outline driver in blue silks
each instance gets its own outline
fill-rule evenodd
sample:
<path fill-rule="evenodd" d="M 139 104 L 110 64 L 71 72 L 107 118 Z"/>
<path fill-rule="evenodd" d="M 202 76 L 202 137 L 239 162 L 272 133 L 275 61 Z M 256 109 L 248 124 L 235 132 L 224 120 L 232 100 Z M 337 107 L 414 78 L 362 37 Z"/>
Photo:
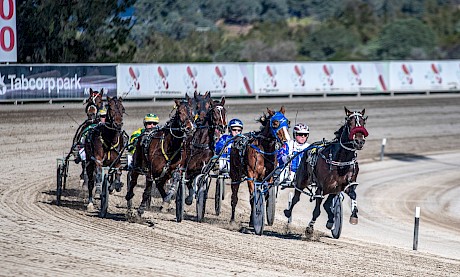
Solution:
<path fill-rule="evenodd" d="M 287 141 L 279 151 L 277 155 L 277 159 L 280 166 L 282 166 L 292 157 L 298 153 L 303 151 L 310 145 L 307 142 L 309 135 L 309 126 L 303 123 L 299 123 L 294 126 L 293 133 L 294 139 Z M 301 161 L 302 157 L 304 153 L 301 153 L 294 158 L 289 166 L 287 166 L 281 173 L 280 182 L 286 181 L 284 180 L 294 181 L 295 175 Z"/>
<path fill-rule="evenodd" d="M 229 172 L 229 166 L 230 152 L 232 145 L 232 141 L 226 145 L 228 141 L 235 136 L 242 133 L 243 129 L 243 122 L 239 119 L 235 118 L 230 120 L 228 128 L 229 134 L 222 135 L 220 139 L 217 142 L 215 146 L 215 152 L 217 156 L 225 146 L 227 150 L 222 154 L 219 160 L 219 170 L 222 172 Z"/>

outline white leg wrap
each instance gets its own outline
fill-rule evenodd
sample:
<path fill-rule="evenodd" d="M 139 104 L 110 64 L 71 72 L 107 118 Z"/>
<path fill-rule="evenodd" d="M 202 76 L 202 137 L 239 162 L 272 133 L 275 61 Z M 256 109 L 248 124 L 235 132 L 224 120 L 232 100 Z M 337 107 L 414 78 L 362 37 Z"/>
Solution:
<path fill-rule="evenodd" d="M 79 153 L 81 160 L 86 161 L 86 153 L 84 148 L 81 148 L 79 151 Z"/>
<path fill-rule="evenodd" d="M 355 207 L 357 207 L 357 201 L 355 200 L 351 200 L 351 212 L 353 212 Z"/>

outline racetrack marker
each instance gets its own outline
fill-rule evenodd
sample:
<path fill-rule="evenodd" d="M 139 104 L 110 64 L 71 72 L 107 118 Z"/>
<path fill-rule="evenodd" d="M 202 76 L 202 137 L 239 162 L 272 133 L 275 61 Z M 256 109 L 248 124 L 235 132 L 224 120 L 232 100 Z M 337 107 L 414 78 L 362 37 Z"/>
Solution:
<path fill-rule="evenodd" d="M 419 225 L 420 211 L 420 207 L 416 207 L 415 214 L 414 234 L 413 245 L 413 250 L 417 250 L 418 246 L 418 239 Z"/>
<path fill-rule="evenodd" d="M 383 137 L 382 142 L 380 157 L 380 161 L 383 161 L 384 155 L 384 150 L 386 143 L 386 138 L 384 138 Z"/>

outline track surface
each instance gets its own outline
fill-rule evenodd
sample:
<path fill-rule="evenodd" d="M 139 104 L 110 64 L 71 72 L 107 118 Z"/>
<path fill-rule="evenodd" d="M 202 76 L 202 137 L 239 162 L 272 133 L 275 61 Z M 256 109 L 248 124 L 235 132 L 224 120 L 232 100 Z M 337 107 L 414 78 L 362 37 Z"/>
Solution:
<path fill-rule="evenodd" d="M 310 143 L 323 138 L 330 139 L 341 124 L 344 117 L 343 105 L 353 110 L 365 108 L 369 118 L 367 127 L 370 133 L 365 149 L 358 154 L 361 168 L 358 187 L 359 225 L 348 225 L 348 199 L 344 202 L 345 218 L 341 239 L 334 240 L 325 226 L 325 214 L 323 210 L 313 238 L 305 238 L 304 229 L 310 218 L 313 205 L 305 196 L 295 209 L 293 222 L 288 226 L 281 211 L 286 207 L 289 190 L 282 190 L 278 199 L 275 226 L 266 227 L 263 236 L 254 235 L 248 226 L 249 210 L 247 189 L 244 184 L 240 189 L 237 222 L 230 225 L 230 186 L 226 187 L 223 215 L 214 216 L 212 195 L 208 201 L 206 217 L 204 223 L 195 223 L 195 205 L 187 207 L 185 221 L 176 224 L 173 207 L 167 212 L 160 212 L 155 208 L 147 212 L 144 223 L 128 223 L 125 219 L 126 204 L 124 200 L 125 189 L 111 196 L 108 219 L 99 219 L 96 212 L 86 212 L 84 198 L 87 192 L 78 185 L 79 165 L 70 164 L 70 176 L 61 207 L 55 205 L 56 159 L 67 152 L 76 127 L 84 118 L 82 105 L 73 103 L 37 104 L 18 106 L 0 105 L 0 166 L 2 173 L 0 180 L 0 275 L 5 276 L 69 276 L 82 275 L 101 276 L 139 275 L 170 276 L 293 276 L 304 275 L 327 276 L 457 276 L 460 271 L 460 172 L 460 96 L 435 96 L 380 98 L 369 97 L 359 101 L 355 98 L 315 99 L 227 100 L 228 118 L 239 116 L 245 123 L 245 130 L 255 130 L 259 127 L 253 122 L 268 107 L 278 110 L 283 102 L 291 122 L 307 122 L 311 128 Z M 156 112 L 164 123 L 172 106 L 171 102 L 125 102 L 127 114 L 124 127 L 129 133 L 138 128 L 145 113 Z M 419 251 L 412 251 L 414 213 L 416 205 L 421 207 Z M 382 138 L 387 138 L 384 161 L 379 161 Z M 137 187 L 134 205 L 139 205 L 142 187 Z M 160 204 L 157 199 L 152 205 L 157 208 Z"/>

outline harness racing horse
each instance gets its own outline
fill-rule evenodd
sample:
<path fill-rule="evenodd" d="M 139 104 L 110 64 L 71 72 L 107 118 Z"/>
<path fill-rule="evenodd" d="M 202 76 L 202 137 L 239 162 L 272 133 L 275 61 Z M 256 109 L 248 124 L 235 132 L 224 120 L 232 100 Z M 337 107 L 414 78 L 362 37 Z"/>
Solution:
<path fill-rule="evenodd" d="M 196 176 L 201 173 L 202 170 L 210 160 L 214 153 L 215 145 L 216 141 L 226 128 L 227 124 L 226 119 L 225 99 L 223 96 L 220 101 L 212 101 L 203 103 L 199 97 L 198 102 L 197 109 L 199 117 L 196 120 L 197 128 L 193 135 L 187 139 L 186 148 L 188 152 L 187 156 L 186 171 L 187 186 L 189 190 L 189 194 L 185 201 L 186 205 L 191 205 L 193 201 L 194 189 L 192 183 Z M 201 120 L 201 118 L 204 110 L 206 113 Z M 196 94 L 195 96 L 195 102 L 197 99 Z M 203 106 L 208 104 L 208 106 Z"/>
<path fill-rule="evenodd" d="M 115 180 L 113 184 L 116 190 L 120 192 L 122 184 L 120 180 L 121 172 L 121 163 L 118 157 L 125 144 L 126 134 L 122 129 L 123 123 L 123 115 L 125 111 L 121 98 L 113 97 L 114 98 L 107 97 L 107 113 L 106 122 L 102 123 L 91 129 L 86 138 L 85 144 L 85 148 L 87 164 L 86 168 L 88 176 L 88 189 L 89 195 L 88 202 L 88 209 L 93 208 L 93 199 L 92 195 L 95 181 L 97 190 L 100 189 L 102 180 L 102 167 L 107 166 L 111 166 L 117 169 Z"/>
<path fill-rule="evenodd" d="M 250 197 L 251 210 L 250 225 L 251 227 L 254 211 L 253 198 L 255 186 L 254 181 L 262 181 L 265 175 L 269 173 L 266 168 L 266 166 L 273 169 L 275 157 L 277 150 L 276 144 L 280 146 L 291 138 L 288 132 L 289 122 L 284 115 L 285 110 L 282 106 L 279 112 L 275 112 L 267 108 L 268 116 L 264 115 L 258 120 L 262 125 L 262 130 L 258 132 L 253 132 L 242 135 L 238 135 L 234 137 L 230 154 L 230 174 L 232 191 L 231 202 L 232 209 L 231 222 L 235 222 L 235 210 L 238 200 L 238 192 L 240 183 L 245 179 L 247 180 Z M 273 156 L 273 163 L 271 158 L 267 156 Z"/>
<path fill-rule="evenodd" d="M 359 170 L 356 151 L 363 149 L 368 132 L 365 127 L 367 117 L 364 117 L 365 110 L 351 112 L 345 107 L 346 121 L 344 125 L 335 133 L 336 137 L 333 141 L 325 143 L 318 142 L 313 144 L 319 145 L 306 152 L 302 159 L 296 176 L 295 193 L 290 207 L 284 211 L 285 216 L 289 218 L 295 205 L 299 200 L 301 192 L 305 189 L 311 190 L 312 187 L 316 189 L 314 193 L 310 194 L 311 200 L 316 198 L 316 204 L 313 213 L 313 217 L 306 229 L 306 234 L 312 234 L 314 225 L 316 220 L 320 214 L 320 205 L 325 195 L 329 195 L 323 205 L 328 215 L 327 228 L 332 229 L 334 225 L 334 215 L 331 208 L 334 197 L 342 191 L 348 194 L 351 199 L 351 211 L 350 224 L 358 224 L 356 194 L 355 190 L 358 183 L 356 182 Z"/>
<path fill-rule="evenodd" d="M 125 197 L 127 201 L 127 216 L 130 220 L 136 217 L 132 207 L 132 198 L 135 196 L 133 191 L 137 183 L 140 173 L 146 174 L 146 185 L 143 194 L 141 203 L 138 209 L 138 215 L 141 216 L 144 212 L 150 200 L 152 187 L 154 181 L 164 203 L 169 203 L 172 197 L 176 192 L 176 187 L 178 182 L 183 182 L 185 171 L 186 151 L 184 151 L 184 145 L 187 137 L 191 135 L 195 128 L 193 122 L 192 99 L 186 96 L 186 100 L 175 100 L 175 113 L 167 123 L 161 128 L 145 134 L 136 142 L 136 150 L 133 156 L 133 168 L 130 173 L 131 178 L 127 193 Z M 169 192 L 166 194 L 165 183 L 173 177 L 172 185 Z M 183 219 L 177 218 L 177 222 Z"/>
<path fill-rule="evenodd" d="M 103 101 L 102 97 L 104 92 L 102 88 L 100 92 L 94 91 L 90 88 L 90 93 L 88 99 L 85 99 L 84 104 L 86 104 L 85 111 L 87 118 L 78 128 L 74 136 L 73 141 L 73 145 L 75 146 L 80 143 L 81 138 L 83 133 L 87 127 L 93 124 L 97 124 L 98 122 L 97 114 L 99 110 L 103 108 Z"/>
<path fill-rule="evenodd" d="M 101 88 L 100 92 L 96 91 L 93 91 L 90 87 L 90 93 L 88 99 L 86 99 L 84 103 L 86 104 L 85 111 L 89 120 L 96 120 L 97 114 L 98 111 L 103 108 L 103 101 L 102 97 L 104 92 Z"/>
<path fill-rule="evenodd" d="M 78 153 L 79 150 L 84 147 L 83 143 L 86 135 L 92 127 L 93 128 L 99 122 L 99 118 L 97 116 L 98 111 L 102 109 L 104 104 L 102 97 L 104 92 L 101 88 L 100 92 L 94 91 L 90 87 L 90 91 L 88 99 L 85 99 L 84 104 L 86 104 L 85 111 L 87 118 L 78 128 L 73 138 L 72 151 L 75 151 L 75 162 L 78 163 L 81 161 L 82 171 L 80 175 L 80 181 L 83 185 L 85 181 L 85 175 L 86 161 L 82 159 Z"/>

